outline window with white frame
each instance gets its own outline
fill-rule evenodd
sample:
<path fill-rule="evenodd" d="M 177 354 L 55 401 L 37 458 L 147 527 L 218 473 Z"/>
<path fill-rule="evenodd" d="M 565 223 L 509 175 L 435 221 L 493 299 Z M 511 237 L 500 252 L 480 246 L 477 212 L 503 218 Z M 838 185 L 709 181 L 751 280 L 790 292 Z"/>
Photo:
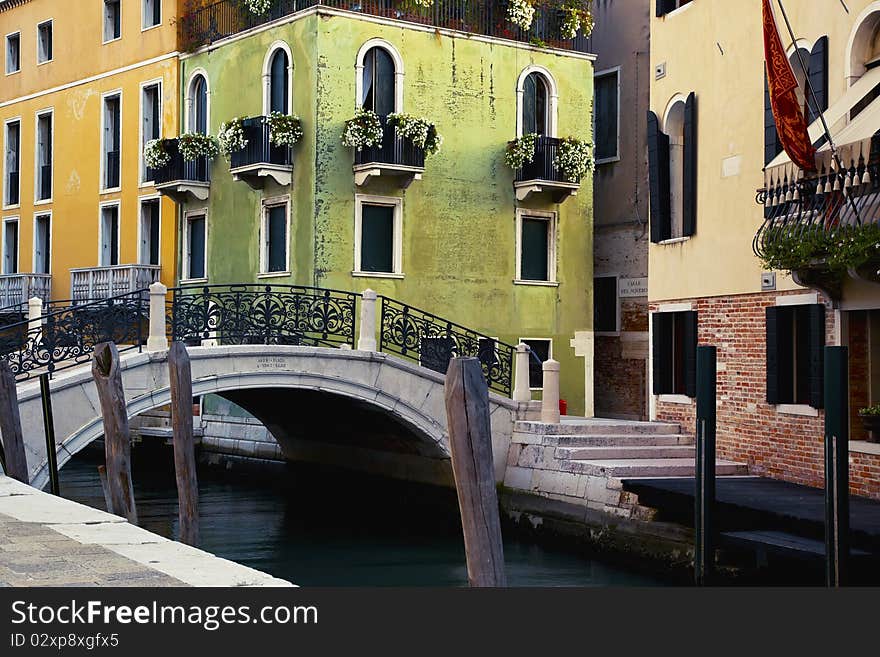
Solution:
<path fill-rule="evenodd" d="M 368 50 L 363 60 L 362 85 L 361 96 L 358 100 L 362 107 L 373 111 L 382 118 L 396 111 L 397 87 L 397 73 L 393 57 L 387 49 L 381 46 L 374 46 Z"/>
<path fill-rule="evenodd" d="M 50 20 L 42 23 L 37 26 L 37 60 L 38 64 L 48 62 L 53 59 L 53 22 Z"/>
<path fill-rule="evenodd" d="M 620 329 L 619 318 L 618 276 L 600 276 L 594 278 L 594 331 L 598 333 L 618 333 Z"/>
<path fill-rule="evenodd" d="M 261 225 L 261 242 L 262 246 L 260 258 L 261 268 L 261 274 L 277 274 L 289 272 L 289 204 L 287 199 L 281 199 L 264 202 Z"/>
<path fill-rule="evenodd" d="M 160 265 L 161 206 L 159 197 L 141 200 L 140 211 L 140 231 L 139 260 L 140 264 L 155 265 Z"/>
<path fill-rule="evenodd" d="M 188 120 L 188 131 L 202 134 L 208 134 L 208 87 L 206 78 L 201 74 L 197 74 L 193 78 L 190 84 L 190 94 L 188 100 L 189 109 Z"/>
<path fill-rule="evenodd" d="M 518 341 L 525 344 L 530 348 L 529 361 L 529 387 L 534 390 L 539 390 L 543 388 L 543 363 L 551 358 L 553 354 L 552 345 L 552 340 L 545 338 L 522 338 Z"/>
<path fill-rule="evenodd" d="M 532 72 L 526 78 L 524 87 L 522 120 L 523 124 L 523 134 L 535 134 L 539 136 L 546 136 L 549 132 L 549 93 L 546 78 L 540 73 Z"/>
<path fill-rule="evenodd" d="M 51 110 L 37 114 L 36 139 L 36 167 L 35 196 L 37 201 L 44 201 L 52 198 L 53 169 L 53 114 Z"/>
<path fill-rule="evenodd" d="M 272 55 L 269 67 L 268 113 L 279 112 L 286 115 L 290 113 L 290 64 L 288 55 L 284 48 L 278 47 Z"/>
<path fill-rule="evenodd" d="M 119 265 L 119 203 L 101 206 L 100 215 L 100 239 L 99 266 L 106 267 Z"/>
<path fill-rule="evenodd" d="M 157 82 L 142 87 L 141 102 L 141 162 L 142 182 L 152 181 L 152 171 L 148 168 L 144 159 L 144 147 L 148 141 L 159 139 L 161 135 L 161 84 Z"/>
<path fill-rule="evenodd" d="M 115 189 L 120 187 L 121 159 L 121 93 L 104 96 L 103 107 L 103 155 L 102 160 L 103 172 L 102 189 Z"/>
<path fill-rule="evenodd" d="M 20 169 L 21 155 L 20 151 L 21 137 L 21 123 L 18 119 L 5 124 L 4 187 L 4 206 L 17 206 L 20 201 Z"/>
<path fill-rule="evenodd" d="M 103 40 L 105 43 L 121 38 L 121 0 L 104 0 L 104 15 Z"/>
<path fill-rule="evenodd" d="M 193 214 L 187 216 L 184 229 L 184 277 L 189 280 L 206 278 L 206 235 L 207 227 L 205 214 Z"/>
<path fill-rule="evenodd" d="M 619 114 L 620 84 L 619 69 L 598 73 L 594 79 L 595 155 L 597 163 L 609 162 L 619 159 Z"/>
<path fill-rule="evenodd" d="M 355 254 L 355 273 L 378 275 L 402 275 L 402 199 L 397 197 L 383 197 L 358 195 L 356 199 Z"/>
<path fill-rule="evenodd" d="M 21 62 L 20 61 L 20 33 L 15 33 L 6 36 L 6 53 L 5 68 L 6 74 L 11 74 L 20 71 Z"/>
<path fill-rule="evenodd" d="M 34 221 L 34 273 L 41 274 L 51 274 L 51 214 L 36 214 Z"/>
<path fill-rule="evenodd" d="M 517 210 L 517 247 L 516 280 L 525 283 L 553 283 L 556 279 L 555 245 L 556 237 L 556 214 L 552 213 L 523 210 Z"/>
<path fill-rule="evenodd" d="M 17 218 L 4 219 L 3 226 L 3 251 L 2 274 L 13 274 L 18 273 L 19 260 L 18 256 L 19 248 L 19 223 Z"/>
<path fill-rule="evenodd" d="M 143 0 L 142 23 L 143 30 L 151 27 L 155 27 L 161 23 L 161 0 Z"/>

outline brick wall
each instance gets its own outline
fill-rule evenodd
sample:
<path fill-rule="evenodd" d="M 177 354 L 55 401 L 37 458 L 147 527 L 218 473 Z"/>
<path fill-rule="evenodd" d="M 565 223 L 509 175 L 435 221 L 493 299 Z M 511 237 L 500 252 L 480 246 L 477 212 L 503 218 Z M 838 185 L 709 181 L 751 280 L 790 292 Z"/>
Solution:
<path fill-rule="evenodd" d="M 596 413 L 598 417 L 647 420 L 646 352 L 640 358 L 634 345 L 633 334 L 643 334 L 644 347 L 647 348 L 648 313 L 645 299 L 621 301 L 621 331 L 625 336 L 597 336 L 595 344 L 594 371 L 594 389 Z"/>
<path fill-rule="evenodd" d="M 823 452 L 824 412 L 815 417 L 782 414 L 766 403 L 766 307 L 774 304 L 780 293 L 775 293 L 677 300 L 669 303 L 690 302 L 699 314 L 698 343 L 714 345 L 718 348 L 718 416 L 717 441 L 719 457 L 747 463 L 751 473 L 818 487 L 823 485 Z M 880 500 L 880 456 L 853 453 L 851 459 L 851 492 Z M 677 404 L 657 400 L 657 420 L 681 423 L 683 427 L 695 427 L 695 404 Z M 833 345 L 834 315 L 829 304 L 826 316 L 826 342 Z M 656 311 L 659 304 L 652 304 L 651 310 Z"/>

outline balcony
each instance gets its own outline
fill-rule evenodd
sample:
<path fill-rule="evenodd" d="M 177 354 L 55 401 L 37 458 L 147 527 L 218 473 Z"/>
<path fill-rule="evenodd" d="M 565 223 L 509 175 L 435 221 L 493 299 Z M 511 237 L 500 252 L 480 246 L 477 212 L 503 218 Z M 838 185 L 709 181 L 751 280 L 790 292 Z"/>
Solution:
<path fill-rule="evenodd" d="M 11 206 L 19 205 L 20 201 L 19 172 L 17 171 L 9 171 L 7 178 L 7 188 L 6 205 Z"/>
<path fill-rule="evenodd" d="M 243 123 L 243 131 L 247 144 L 245 148 L 231 155 L 230 172 L 235 180 L 243 180 L 254 189 L 262 189 L 268 177 L 281 186 L 290 186 L 292 179 L 292 149 L 288 146 L 276 146 L 271 143 L 269 127 L 262 116 L 245 119 Z"/>
<path fill-rule="evenodd" d="M 23 273 L 0 275 L 0 309 L 7 309 L 13 306 L 21 306 L 26 313 L 27 300 L 36 297 L 48 302 L 50 297 L 51 275 L 47 274 Z"/>
<path fill-rule="evenodd" d="M 156 190 L 178 203 L 184 203 L 191 199 L 206 201 L 209 195 L 210 181 L 209 170 L 210 164 L 208 158 L 200 157 L 192 161 L 185 161 L 179 151 L 177 140 L 168 140 L 165 146 L 170 157 L 168 164 L 158 169 L 148 169 L 146 178 L 153 180 Z"/>
<path fill-rule="evenodd" d="M 136 265 L 131 264 L 102 267 L 71 269 L 71 299 L 75 301 L 98 300 L 118 296 L 134 291 L 147 289 L 151 284 L 158 281 L 160 276 L 160 267 L 156 265 Z"/>
<path fill-rule="evenodd" d="M 576 195 L 581 184 L 567 181 L 564 174 L 555 167 L 554 162 L 562 139 L 549 137 L 537 137 L 533 161 L 516 170 L 514 185 L 517 200 L 524 201 L 534 194 L 547 192 L 552 195 L 554 202 L 560 203 L 570 196 Z"/>
<path fill-rule="evenodd" d="M 379 117 L 384 131 L 381 146 L 366 148 L 355 152 L 354 170 L 356 186 L 365 186 L 373 177 L 390 176 L 401 178 L 400 186 L 406 190 L 414 180 L 421 180 L 425 167 L 425 151 L 408 140 L 399 137 L 395 129 L 387 125 L 387 117 Z"/>

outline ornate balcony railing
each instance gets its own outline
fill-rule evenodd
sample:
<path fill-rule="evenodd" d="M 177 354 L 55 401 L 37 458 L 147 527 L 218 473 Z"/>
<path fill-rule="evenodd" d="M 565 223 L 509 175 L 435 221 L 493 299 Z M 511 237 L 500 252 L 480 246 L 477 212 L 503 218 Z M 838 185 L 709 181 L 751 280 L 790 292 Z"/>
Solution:
<path fill-rule="evenodd" d="M 87 268 L 71 269 L 71 297 L 74 302 L 89 301 L 114 297 L 139 290 L 146 290 L 153 283 L 159 280 L 160 270 L 159 265 L 139 265 L 128 264 L 114 266 Z"/>
<path fill-rule="evenodd" d="M 264 116 L 248 118 L 243 120 L 243 130 L 247 144 L 245 148 L 232 154 L 230 168 L 234 169 L 262 164 L 267 164 L 281 166 L 290 166 L 292 162 L 291 148 L 285 145 L 276 146 L 271 143 L 269 127 Z"/>
<path fill-rule="evenodd" d="M 205 157 L 199 157 L 191 161 L 186 161 L 181 154 L 176 140 L 168 140 L 165 145 L 166 150 L 171 158 L 167 165 L 157 169 L 148 169 L 146 178 L 154 181 L 155 186 L 177 182 L 187 182 L 206 183 L 210 182 L 209 173 L 209 160 Z"/>
<path fill-rule="evenodd" d="M 579 34 L 575 39 L 561 39 L 563 14 L 558 8 L 537 5 L 533 25 L 529 30 L 522 30 L 508 20 L 508 0 L 487 0 L 481 3 L 470 0 L 435 0 L 431 7 L 420 7 L 413 2 L 405 3 L 393 0 L 276 0 L 265 14 L 257 15 L 247 10 L 242 3 L 235 0 L 220 0 L 184 14 L 179 23 L 179 39 L 186 49 L 193 49 L 316 6 L 321 6 L 464 32 L 586 53 L 591 49 L 590 38 Z"/>
<path fill-rule="evenodd" d="M 0 308 L 16 305 L 26 306 L 29 299 L 37 297 L 45 301 L 49 299 L 51 284 L 51 274 L 20 273 L 14 274 L 0 275 Z"/>
<path fill-rule="evenodd" d="M 396 129 L 388 125 L 388 120 L 386 116 L 379 116 L 383 129 L 383 142 L 378 146 L 366 148 L 355 152 L 355 166 L 360 166 L 372 164 L 383 164 L 424 169 L 425 165 L 425 150 L 413 144 L 411 140 L 399 137 Z"/>

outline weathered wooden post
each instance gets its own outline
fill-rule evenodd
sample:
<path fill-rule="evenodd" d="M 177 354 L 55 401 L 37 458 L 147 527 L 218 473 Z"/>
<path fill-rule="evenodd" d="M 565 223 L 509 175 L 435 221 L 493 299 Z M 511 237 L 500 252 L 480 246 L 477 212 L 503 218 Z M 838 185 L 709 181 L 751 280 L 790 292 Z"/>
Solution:
<path fill-rule="evenodd" d="M 717 351 L 715 346 L 699 346 L 697 350 L 697 390 L 696 433 L 697 439 L 695 473 L 695 582 L 697 586 L 705 586 L 711 582 L 714 565 L 714 513 L 716 490 L 716 403 L 717 381 Z"/>
<path fill-rule="evenodd" d="M 560 406 L 560 363 L 552 359 L 548 359 L 543 364 L 543 384 L 541 418 L 541 422 L 551 424 L 557 424 L 561 421 Z"/>
<path fill-rule="evenodd" d="M 826 549 L 826 584 L 830 587 L 838 587 L 846 584 L 848 572 L 850 515 L 849 510 L 849 483 L 848 452 L 849 430 L 848 403 L 849 398 L 848 365 L 848 347 L 828 346 L 825 348 L 824 385 L 825 413 L 825 459 Z"/>
<path fill-rule="evenodd" d="M 25 483 L 29 483 L 28 471 L 19 410 L 15 378 L 8 364 L 0 359 L 0 435 L 2 435 L 2 445 L 0 445 L 0 453 L 3 457 L 2 465 L 6 475 Z"/>
<path fill-rule="evenodd" d="M 499 511 L 494 472 L 488 390 L 479 358 L 453 358 L 448 367 L 445 388 L 445 399 L 453 469 L 462 521 L 469 582 L 472 587 L 506 587 L 506 581 Z"/>
<path fill-rule="evenodd" d="M 179 503 L 180 542 L 196 546 L 199 540 L 199 512 L 198 489 L 193 432 L 193 395 L 191 365 L 186 346 L 181 342 L 173 342 L 168 354 L 168 361 L 170 380 L 174 460 Z"/>
<path fill-rule="evenodd" d="M 167 287 L 159 281 L 151 285 L 149 289 L 149 334 L 146 347 L 148 352 L 163 351 L 168 349 L 168 344 L 166 326 L 166 303 Z"/>
<path fill-rule="evenodd" d="M 104 429 L 106 471 L 108 494 L 111 505 L 109 512 L 126 518 L 130 522 L 136 525 L 137 519 L 131 471 L 130 452 L 130 432 L 120 366 L 120 360 L 116 346 L 110 342 L 98 344 L 94 350 L 92 373 L 97 389 L 103 417 Z"/>
<path fill-rule="evenodd" d="M 515 361 L 515 370 L 513 400 L 519 402 L 527 402 L 531 401 L 531 393 L 529 377 L 529 371 L 530 347 L 524 343 L 520 343 L 516 346 Z"/>
<path fill-rule="evenodd" d="M 376 328 L 376 309 L 378 296 L 376 292 L 370 289 L 366 289 L 362 294 L 361 299 L 361 307 L 359 323 L 359 337 L 357 345 L 357 349 L 361 351 L 377 351 Z"/>
<path fill-rule="evenodd" d="M 51 402 L 50 381 L 50 376 L 47 372 L 39 376 L 40 384 L 42 408 L 44 423 L 44 430 L 47 454 L 47 464 L 49 472 L 50 486 L 51 493 L 57 496 L 60 495 L 60 486 L 57 461 L 57 445 L 55 436 L 54 421 L 54 415 Z"/>

